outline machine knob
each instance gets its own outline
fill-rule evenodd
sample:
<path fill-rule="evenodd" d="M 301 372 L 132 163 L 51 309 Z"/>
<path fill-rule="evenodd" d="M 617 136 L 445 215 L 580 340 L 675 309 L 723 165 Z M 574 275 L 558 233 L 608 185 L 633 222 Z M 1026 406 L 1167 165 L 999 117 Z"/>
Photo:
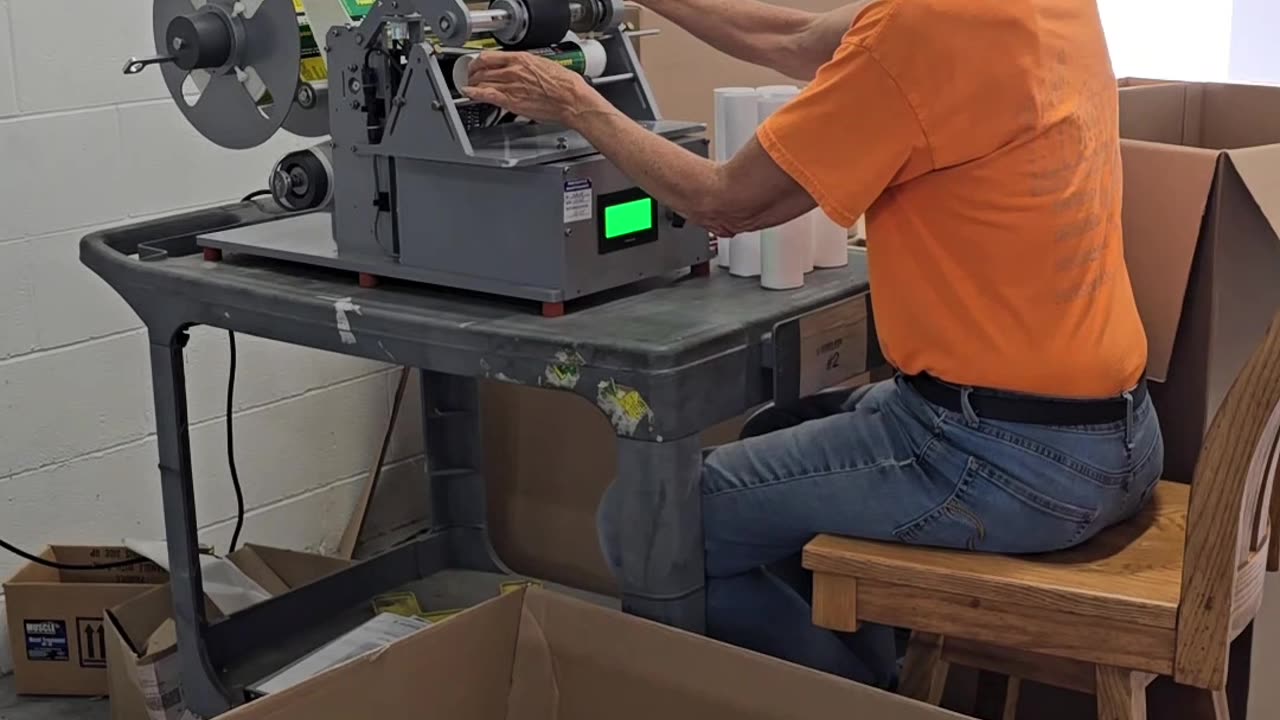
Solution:
<path fill-rule="evenodd" d="M 232 29 L 224 18 L 214 12 L 198 12 L 189 15 L 179 16 L 171 21 L 166 32 L 166 49 L 170 53 L 175 65 L 184 70 L 217 68 L 226 64 L 231 56 L 233 45 Z"/>

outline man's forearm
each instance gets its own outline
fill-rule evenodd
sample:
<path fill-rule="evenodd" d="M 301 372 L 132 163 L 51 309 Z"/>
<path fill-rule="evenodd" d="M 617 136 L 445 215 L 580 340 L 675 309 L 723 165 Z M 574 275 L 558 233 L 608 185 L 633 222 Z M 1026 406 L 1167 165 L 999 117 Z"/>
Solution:
<path fill-rule="evenodd" d="M 774 69 L 789 76 L 804 79 L 811 77 L 823 58 L 805 38 L 822 16 L 815 13 L 777 6 L 755 0 L 645 0 L 644 5 L 678 25 L 699 39 L 726 54 L 751 63 Z M 824 56 L 830 58 L 833 47 Z"/>
<path fill-rule="evenodd" d="M 640 126 L 633 120 L 607 104 L 580 112 L 572 124 L 597 150 L 610 159 L 626 175 L 662 204 L 695 221 L 706 222 L 709 207 L 718 190 L 718 164 L 690 152 Z"/>
<path fill-rule="evenodd" d="M 730 237 L 739 233 L 779 225 L 815 207 L 812 199 L 769 160 L 757 143 L 753 143 L 746 161 L 740 155 L 728 164 L 722 165 L 703 158 L 644 128 L 599 97 L 595 103 L 585 99 L 569 123 L 632 180 L 659 202 L 720 237 Z"/>

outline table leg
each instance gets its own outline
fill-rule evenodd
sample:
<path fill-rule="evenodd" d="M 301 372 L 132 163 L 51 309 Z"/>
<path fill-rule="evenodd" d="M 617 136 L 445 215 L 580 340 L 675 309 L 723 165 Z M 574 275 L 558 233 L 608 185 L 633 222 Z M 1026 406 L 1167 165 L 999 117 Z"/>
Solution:
<path fill-rule="evenodd" d="M 492 572 L 511 573 L 497 556 L 488 535 L 486 490 L 483 473 L 480 420 L 479 383 L 477 379 L 423 370 L 420 377 L 427 476 L 431 493 L 432 533 L 448 532 L 451 538 L 448 551 L 450 567 Z"/>
<path fill-rule="evenodd" d="M 206 623 L 199 558 L 196 514 L 183 357 L 187 336 L 185 332 L 177 332 L 169 338 L 152 336 L 150 350 L 164 516 L 179 661 L 184 693 L 189 708 L 201 716 L 210 717 L 226 711 L 232 706 L 210 661 L 204 634 Z"/>
<path fill-rule="evenodd" d="M 705 580 L 701 506 L 701 450 L 699 437 L 695 435 L 677 441 L 656 443 L 619 438 L 617 448 L 618 465 L 615 492 L 622 511 L 617 550 L 621 557 L 620 579 L 622 587 L 623 609 L 627 612 L 698 633 L 705 632 Z"/>

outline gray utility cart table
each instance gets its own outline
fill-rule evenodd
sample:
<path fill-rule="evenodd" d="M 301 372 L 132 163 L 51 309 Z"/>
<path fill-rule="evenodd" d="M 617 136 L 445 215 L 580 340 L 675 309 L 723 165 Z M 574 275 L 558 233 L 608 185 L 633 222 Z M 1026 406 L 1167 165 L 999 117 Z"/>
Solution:
<path fill-rule="evenodd" d="M 354 275 L 232 255 L 217 263 L 203 259 L 196 236 L 282 217 L 255 203 L 242 203 L 92 234 L 81 243 L 81 259 L 126 299 L 148 327 L 163 498 L 181 669 L 188 708 L 211 717 L 242 701 L 249 666 L 269 648 L 320 645 L 313 629 L 380 593 L 451 568 L 508 573 L 489 544 L 479 442 L 478 381 L 487 378 L 580 393 L 599 408 L 618 433 L 618 485 L 627 509 L 621 542 L 624 610 L 700 633 L 704 628 L 699 432 L 773 399 L 781 403 L 880 366 L 871 323 L 864 256 L 853 251 L 849 267 L 817 272 L 797 291 L 773 292 L 718 271 L 707 277 L 675 277 L 576 303 L 563 318 L 543 318 L 539 306 L 412 285 L 358 286 Z M 420 539 L 213 624 L 207 623 L 202 598 L 183 357 L 188 327 L 204 325 L 420 369 L 433 528 Z"/>

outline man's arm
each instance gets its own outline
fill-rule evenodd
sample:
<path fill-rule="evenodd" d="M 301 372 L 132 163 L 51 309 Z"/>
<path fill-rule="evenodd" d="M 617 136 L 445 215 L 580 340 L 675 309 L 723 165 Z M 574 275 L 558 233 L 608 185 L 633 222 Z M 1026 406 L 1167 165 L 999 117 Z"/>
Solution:
<path fill-rule="evenodd" d="M 482 53 L 471 65 L 469 84 L 463 91 L 477 101 L 492 104 L 533 120 L 555 122 L 578 131 L 633 181 L 661 203 L 723 238 L 743 232 L 777 226 L 817 206 L 813 198 L 779 166 L 754 138 L 731 160 L 721 165 L 694 154 L 644 128 L 613 106 L 577 75 L 551 61 L 523 53 Z"/>
<path fill-rule="evenodd" d="M 816 204 L 812 197 L 776 164 L 754 137 L 729 161 L 719 164 L 700 157 L 641 127 L 605 101 L 601 106 L 578 111 L 566 124 L 580 133 L 625 174 L 656 199 L 719 237 L 729 237 L 744 232 L 778 226 L 814 208 Z"/>
<path fill-rule="evenodd" d="M 848 5 L 826 13 L 815 13 L 772 5 L 758 0 L 645 0 L 645 6 L 670 20 L 712 47 L 738 59 L 773 69 L 787 76 L 804 80 L 811 79 L 821 65 L 830 59 L 858 13 L 874 0 L 858 0 Z"/>

